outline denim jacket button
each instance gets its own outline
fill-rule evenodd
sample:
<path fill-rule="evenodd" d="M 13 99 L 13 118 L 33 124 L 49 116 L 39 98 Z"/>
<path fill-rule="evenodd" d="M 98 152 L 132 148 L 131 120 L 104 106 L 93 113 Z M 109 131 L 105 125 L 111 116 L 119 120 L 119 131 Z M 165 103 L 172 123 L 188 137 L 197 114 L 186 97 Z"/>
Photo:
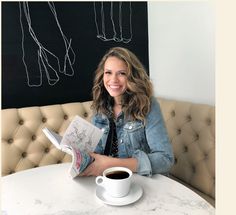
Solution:
<path fill-rule="evenodd" d="M 129 129 L 132 129 L 132 126 L 129 126 Z"/>

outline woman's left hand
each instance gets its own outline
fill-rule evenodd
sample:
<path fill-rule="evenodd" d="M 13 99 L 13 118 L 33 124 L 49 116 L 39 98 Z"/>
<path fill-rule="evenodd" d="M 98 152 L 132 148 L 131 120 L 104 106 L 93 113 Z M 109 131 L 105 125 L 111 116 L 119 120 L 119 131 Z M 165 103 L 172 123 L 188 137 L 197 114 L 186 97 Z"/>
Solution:
<path fill-rule="evenodd" d="M 111 162 L 111 159 L 115 159 L 114 158 L 106 156 L 107 155 L 102 155 L 94 153 L 89 153 L 90 155 L 94 160 L 79 176 L 95 176 L 102 175 L 103 171 L 107 168 L 109 167 L 109 163 Z"/>
<path fill-rule="evenodd" d="M 138 161 L 136 158 L 116 158 L 104 155 L 102 155 L 94 153 L 89 153 L 90 155 L 94 160 L 79 176 L 95 176 L 102 175 L 103 171 L 108 168 L 111 167 L 118 166 L 122 166 L 128 168 L 133 172 L 135 172 L 137 171 Z"/>

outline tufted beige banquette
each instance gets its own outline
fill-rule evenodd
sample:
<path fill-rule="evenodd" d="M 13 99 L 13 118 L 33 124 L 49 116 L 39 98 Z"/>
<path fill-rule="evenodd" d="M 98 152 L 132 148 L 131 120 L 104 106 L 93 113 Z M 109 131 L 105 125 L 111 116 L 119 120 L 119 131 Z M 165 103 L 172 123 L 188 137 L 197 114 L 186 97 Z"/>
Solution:
<path fill-rule="evenodd" d="M 157 98 L 160 104 L 163 114 L 170 139 L 174 150 L 175 160 L 170 176 L 194 190 L 214 206 L 215 202 L 215 108 L 211 106 L 180 101 L 169 100 L 161 98 Z M 72 161 L 71 157 L 55 148 L 41 131 L 44 126 L 52 129 L 62 135 L 72 119 L 78 114 L 89 121 L 92 115 L 90 107 L 91 101 L 79 103 L 71 103 L 34 107 L 5 109 L 1 111 L 2 123 L 2 176 L 14 173 L 23 170 L 40 166 Z"/>

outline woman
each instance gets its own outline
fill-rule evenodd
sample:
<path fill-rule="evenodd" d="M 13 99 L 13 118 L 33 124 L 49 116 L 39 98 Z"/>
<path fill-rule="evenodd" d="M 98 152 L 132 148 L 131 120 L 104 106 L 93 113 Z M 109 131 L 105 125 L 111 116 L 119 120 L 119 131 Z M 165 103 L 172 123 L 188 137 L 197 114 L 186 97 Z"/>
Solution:
<path fill-rule="evenodd" d="M 93 176 L 101 175 L 105 169 L 114 166 L 124 166 L 141 175 L 145 175 L 149 176 L 155 173 L 167 173 L 170 169 L 173 163 L 173 154 L 164 123 L 159 105 L 153 95 L 152 85 L 143 66 L 136 56 L 130 51 L 124 48 L 118 47 L 110 49 L 101 60 L 96 71 L 93 89 L 93 102 L 92 107 L 95 113 L 92 121 L 94 125 L 100 128 L 104 131 L 103 136 L 97 146 L 95 152 L 90 154 L 94 161 L 85 170 L 82 174 L 84 176 L 94 175 Z"/>

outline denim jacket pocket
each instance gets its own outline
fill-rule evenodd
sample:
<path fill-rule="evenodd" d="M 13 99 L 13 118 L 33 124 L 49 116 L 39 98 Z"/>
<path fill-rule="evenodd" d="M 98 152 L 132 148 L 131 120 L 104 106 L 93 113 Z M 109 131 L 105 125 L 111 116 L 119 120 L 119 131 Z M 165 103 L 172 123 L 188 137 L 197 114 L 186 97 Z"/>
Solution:
<path fill-rule="evenodd" d="M 103 135 L 96 148 L 95 152 L 102 154 L 104 153 L 105 146 L 107 139 L 109 131 L 109 126 L 107 120 L 103 118 L 98 118 L 98 117 L 94 119 L 94 125 L 99 128 L 103 131 Z"/>
<path fill-rule="evenodd" d="M 146 151 L 146 146 L 145 148 L 146 143 L 145 132 L 144 126 L 142 122 L 129 122 L 124 126 L 124 130 L 128 138 L 126 139 L 130 140 L 128 142 L 128 147 L 127 145 L 129 151 L 132 150 L 131 154 L 138 149 L 140 149 Z"/>

